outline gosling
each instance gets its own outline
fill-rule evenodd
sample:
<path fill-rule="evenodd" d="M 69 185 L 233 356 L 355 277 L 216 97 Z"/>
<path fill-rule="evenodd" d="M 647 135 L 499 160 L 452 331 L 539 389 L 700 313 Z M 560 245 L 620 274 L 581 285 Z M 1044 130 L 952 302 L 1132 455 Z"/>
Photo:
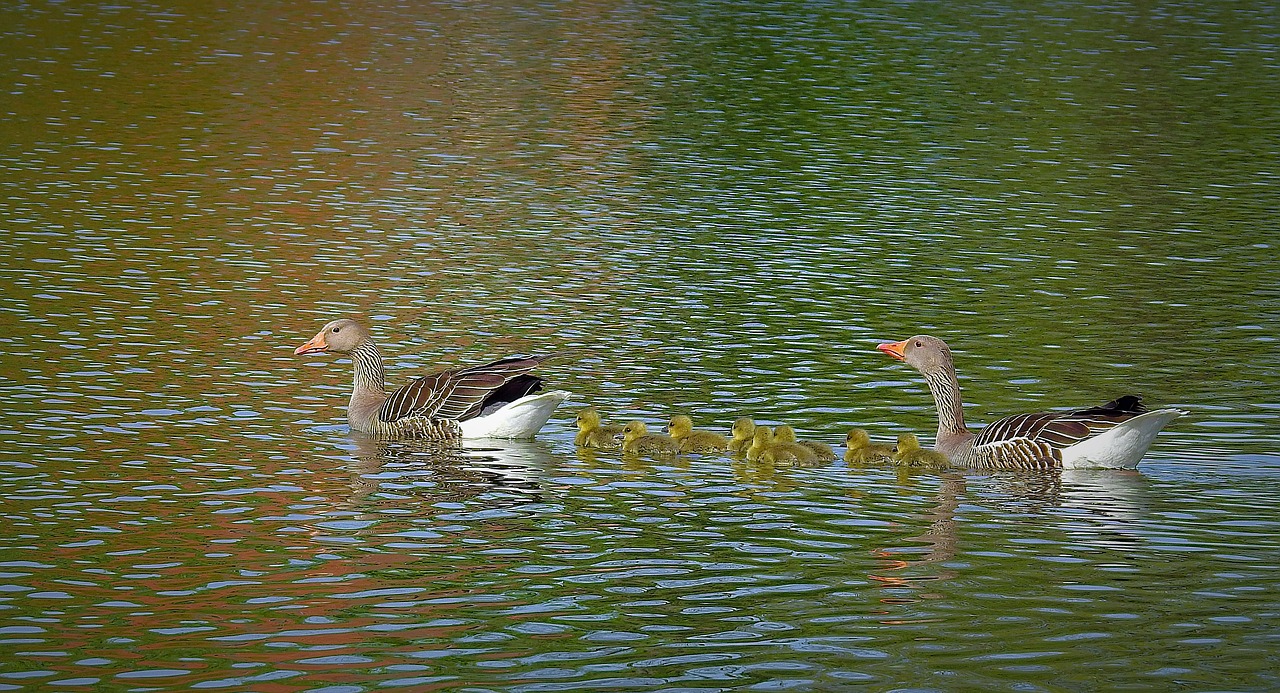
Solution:
<path fill-rule="evenodd" d="M 891 461 L 894 453 L 894 448 L 888 445 L 871 443 L 869 434 L 863 429 L 853 429 L 848 434 L 846 440 L 847 449 L 844 456 L 846 462 L 854 464 L 863 464 L 885 462 Z"/>
<path fill-rule="evenodd" d="M 809 448 L 793 443 L 776 441 L 773 432 L 768 427 L 758 426 L 754 435 L 753 443 L 747 454 L 747 459 L 768 463 L 789 462 L 801 464 L 811 464 L 817 461 L 817 455 Z"/>
<path fill-rule="evenodd" d="M 922 447 L 916 435 L 905 432 L 898 437 L 897 447 L 892 457 L 892 461 L 896 464 L 907 466 L 940 467 L 949 465 L 949 459 L 942 454 Z"/>
<path fill-rule="evenodd" d="M 678 443 L 672 438 L 666 435 L 649 433 L 646 425 L 639 420 L 627 423 L 623 429 L 622 453 L 661 455 L 673 455 L 678 453 Z"/>
<path fill-rule="evenodd" d="M 678 450 L 682 453 L 706 453 L 725 452 L 728 448 L 728 442 L 723 435 L 708 431 L 696 431 L 692 429 L 692 422 L 689 416 L 683 415 L 673 415 L 670 420 L 667 430 L 668 434 L 678 442 Z"/>
<path fill-rule="evenodd" d="M 728 450 L 731 452 L 744 455 L 752 444 L 756 426 L 753 420 L 749 417 L 739 417 L 733 424 L 731 430 L 731 438 L 728 443 Z"/>
<path fill-rule="evenodd" d="M 788 425 L 782 425 L 774 429 L 774 437 L 777 442 L 792 443 L 805 447 L 814 452 L 817 462 L 829 462 L 837 460 L 837 456 L 831 447 L 823 443 L 810 441 L 798 441 L 794 429 Z"/>
<path fill-rule="evenodd" d="M 611 449 L 618 448 L 620 444 L 617 438 L 618 434 L 622 433 L 624 426 L 619 424 L 601 425 L 600 413 L 593 407 L 586 407 L 578 412 L 575 421 L 579 431 L 575 438 L 575 444 L 581 447 L 601 449 Z"/>

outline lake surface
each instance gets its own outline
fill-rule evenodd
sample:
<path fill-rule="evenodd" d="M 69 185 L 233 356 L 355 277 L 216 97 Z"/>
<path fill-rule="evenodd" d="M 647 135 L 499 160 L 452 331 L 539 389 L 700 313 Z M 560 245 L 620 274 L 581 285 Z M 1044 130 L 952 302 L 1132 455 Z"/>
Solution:
<path fill-rule="evenodd" d="M 1263 691 L 1280 689 L 1280 215 L 1280 97 L 1276 11 L 1260 4 L 562 2 L 10 4 L 0 8 L 0 272 L 0 437 L 0 690 L 370 691 L 749 690 Z M 920 332 L 944 337 L 955 351 L 971 422 L 1037 409 L 1090 406 L 1129 392 L 1190 412 L 1163 432 L 1137 472 L 906 473 L 890 468 L 776 467 L 711 456 L 657 461 L 575 451 L 571 418 L 581 405 L 656 425 L 675 411 L 721 431 L 743 413 L 836 445 L 852 425 L 883 439 L 934 430 L 933 404 L 919 375 L 873 348 Z M 574 357 L 541 370 L 550 385 L 575 395 L 534 442 L 479 443 L 452 454 L 352 437 L 343 417 L 351 376 L 346 360 L 291 354 L 326 321 L 344 315 L 370 322 L 394 384 L 427 370 L 520 353 L 567 352 Z"/>

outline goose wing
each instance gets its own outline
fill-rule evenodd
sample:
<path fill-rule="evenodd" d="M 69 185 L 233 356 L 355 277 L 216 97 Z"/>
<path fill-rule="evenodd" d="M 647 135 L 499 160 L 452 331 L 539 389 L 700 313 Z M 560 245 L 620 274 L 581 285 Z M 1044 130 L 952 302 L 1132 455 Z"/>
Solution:
<path fill-rule="evenodd" d="M 974 451 L 1000 466 L 1035 467 L 1055 467 L 1061 464 L 1063 449 L 1105 432 L 1148 410 L 1142 405 L 1140 396 L 1127 395 L 1100 406 L 1065 412 L 1041 412 L 1009 416 L 996 421 L 979 432 L 974 441 Z"/>
<path fill-rule="evenodd" d="M 536 391 L 541 388 L 541 378 L 526 374 L 545 360 L 546 356 L 513 357 L 478 366 L 442 371 L 415 379 L 391 393 L 380 408 L 378 414 L 380 421 L 389 422 L 408 417 L 420 417 L 463 421 L 479 415 L 489 404 L 509 402 Z"/>

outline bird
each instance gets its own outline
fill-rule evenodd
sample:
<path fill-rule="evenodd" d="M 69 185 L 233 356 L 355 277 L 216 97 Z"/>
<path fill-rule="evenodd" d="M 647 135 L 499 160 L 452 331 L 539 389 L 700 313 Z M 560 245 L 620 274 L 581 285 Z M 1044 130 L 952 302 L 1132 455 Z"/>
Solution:
<path fill-rule="evenodd" d="M 481 365 L 441 371 L 417 378 L 393 391 L 387 392 L 381 354 L 366 327 L 353 319 L 343 318 L 329 322 L 312 338 L 294 350 L 295 355 L 322 353 L 349 355 L 353 364 L 355 378 L 346 416 L 352 429 L 382 439 L 416 438 L 432 441 L 456 441 L 467 438 L 532 438 L 546 423 L 559 405 L 570 397 L 567 391 L 557 390 L 537 394 L 542 386 L 542 378 L 528 374 L 550 356 L 511 357 Z"/>
<path fill-rule="evenodd" d="M 774 439 L 778 442 L 793 443 L 810 449 L 815 455 L 817 462 L 830 462 L 838 458 L 830 446 L 823 443 L 810 441 L 798 441 L 794 429 L 787 424 L 774 428 Z"/>
<path fill-rule="evenodd" d="M 862 465 L 872 462 L 886 462 L 893 459 L 893 447 L 886 444 L 873 443 L 866 429 L 856 428 L 849 431 L 849 436 L 845 436 L 845 461 L 851 464 Z"/>
<path fill-rule="evenodd" d="M 678 414 L 672 416 L 667 428 L 668 434 L 678 442 L 680 453 L 699 453 L 722 452 L 728 450 L 728 441 L 720 434 L 708 431 L 693 430 L 690 416 Z"/>
<path fill-rule="evenodd" d="M 624 425 L 618 424 L 602 425 L 600 415 L 596 407 L 587 407 L 580 410 L 574 419 L 579 431 L 575 437 L 575 444 L 581 447 L 601 449 L 614 449 L 620 446 L 617 435 L 623 432 Z"/>
<path fill-rule="evenodd" d="M 918 335 L 902 341 L 877 345 L 878 350 L 913 367 L 924 376 L 935 402 L 939 421 L 935 449 L 957 466 L 1004 469 L 1110 468 L 1132 469 L 1136 467 L 1162 428 L 1186 412 L 1172 408 L 1148 410 L 1137 395 L 1126 395 L 1096 407 L 1071 411 L 1053 411 L 1013 415 L 998 420 L 975 434 L 965 426 L 960 390 L 950 349 L 942 339 L 926 335 Z"/>
<path fill-rule="evenodd" d="M 774 432 L 766 426 L 757 426 L 753 438 L 753 443 L 747 453 L 747 460 L 769 463 L 788 462 L 810 464 L 818 461 L 815 453 L 808 448 L 794 443 L 775 440 Z"/>
<path fill-rule="evenodd" d="M 926 449 L 922 447 L 917 436 L 910 433 L 903 433 L 898 436 L 896 449 L 892 456 L 892 461 L 896 464 L 907 466 L 939 467 L 948 465 L 949 461 L 946 456 L 933 450 Z"/>
<path fill-rule="evenodd" d="M 728 450 L 734 453 L 745 454 L 752 443 L 756 427 L 752 418 L 748 417 L 741 417 L 735 420 L 731 428 L 731 438 L 728 444 Z"/>
<path fill-rule="evenodd" d="M 873 444 L 867 431 L 858 427 L 849 431 L 846 438 L 846 451 L 844 457 L 845 461 L 854 464 L 861 464 L 890 461 L 894 452 L 893 446 L 882 444 Z"/>
<path fill-rule="evenodd" d="M 634 420 L 624 425 L 622 449 L 623 453 L 631 453 L 661 455 L 673 455 L 678 453 L 679 446 L 676 440 L 664 434 L 649 433 L 646 424 L 638 420 Z"/>

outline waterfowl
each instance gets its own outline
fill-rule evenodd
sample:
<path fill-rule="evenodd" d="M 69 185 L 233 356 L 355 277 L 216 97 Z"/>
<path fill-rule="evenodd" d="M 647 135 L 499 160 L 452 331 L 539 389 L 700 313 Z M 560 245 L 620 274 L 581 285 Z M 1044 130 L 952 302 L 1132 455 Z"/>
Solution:
<path fill-rule="evenodd" d="M 728 449 L 728 442 L 723 435 L 708 431 L 693 430 L 691 418 L 686 415 L 673 415 L 667 427 L 668 434 L 678 442 L 680 453 L 700 453 L 723 452 Z"/>
<path fill-rule="evenodd" d="M 413 438 L 440 441 L 454 441 L 464 438 L 532 438 L 544 425 L 559 405 L 569 397 L 569 393 L 559 390 L 536 394 L 542 388 L 542 378 L 528 374 L 549 356 L 512 357 L 481 365 L 442 371 L 417 378 L 393 391 L 387 392 L 381 354 L 365 326 L 351 319 L 338 319 L 328 323 L 311 339 L 294 350 L 295 355 L 326 353 L 349 355 L 353 362 L 354 378 L 347 414 L 351 428 L 383 439 Z"/>
<path fill-rule="evenodd" d="M 909 433 L 905 433 L 898 436 L 896 449 L 891 460 L 896 464 L 907 466 L 918 466 L 939 467 L 946 466 L 950 463 L 947 457 L 933 450 L 923 449 L 916 435 Z"/>
<path fill-rule="evenodd" d="M 764 450 L 772 441 L 772 431 L 766 426 L 755 425 L 753 429 L 751 444 L 746 447 L 745 457 L 749 460 L 754 461 L 758 459 Z"/>
<path fill-rule="evenodd" d="M 810 441 L 798 441 L 794 429 L 788 425 L 782 425 L 774 429 L 774 438 L 776 442 L 797 444 L 812 450 L 818 462 L 830 462 L 838 458 L 830 446 L 823 443 Z"/>
<path fill-rule="evenodd" d="M 751 446 L 756 428 L 754 421 L 749 417 L 741 417 L 735 420 L 731 428 L 731 438 L 728 444 L 729 451 L 736 453 L 745 453 L 747 449 Z"/>
<path fill-rule="evenodd" d="M 844 458 L 847 462 L 855 464 L 862 464 L 891 461 L 894 451 L 894 447 L 884 444 L 873 444 L 868 433 L 864 429 L 856 428 L 848 432 L 846 439 L 846 450 Z"/>
<path fill-rule="evenodd" d="M 757 426 L 753 438 L 753 443 L 747 453 L 747 459 L 767 463 L 789 462 L 804 464 L 809 464 L 818 462 L 816 454 L 810 449 L 792 442 L 777 441 L 772 430 L 764 426 Z"/>
<path fill-rule="evenodd" d="M 627 453 L 662 455 L 673 455 L 677 453 L 679 448 L 678 443 L 668 435 L 649 433 L 646 424 L 637 420 L 628 423 L 624 426 L 623 434 L 622 452 Z"/>
<path fill-rule="evenodd" d="M 1137 395 L 1127 395 L 1097 407 L 1072 411 L 1041 412 L 1009 416 L 998 420 L 975 434 L 965 426 L 960 390 L 950 349 L 943 340 L 924 334 L 899 342 L 880 344 L 877 349 L 915 368 L 924 376 L 935 402 L 939 421 L 935 449 L 958 466 L 989 468 L 1134 468 L 1149 448 L 1159 431 L 1184 412 L 1176 409 L 1147 410 Z"/>
<path fill-rule="evenodd" d="M 622 433 L 624 426 L 619 424 L 602 425 L 600 415 L 596 407 L 587 407 L 580 410 L 575 417 L 578 432 L 575 437 L 575 446 L 600 449 L 611 449 L 619 447 L 618 434 Z"/>

